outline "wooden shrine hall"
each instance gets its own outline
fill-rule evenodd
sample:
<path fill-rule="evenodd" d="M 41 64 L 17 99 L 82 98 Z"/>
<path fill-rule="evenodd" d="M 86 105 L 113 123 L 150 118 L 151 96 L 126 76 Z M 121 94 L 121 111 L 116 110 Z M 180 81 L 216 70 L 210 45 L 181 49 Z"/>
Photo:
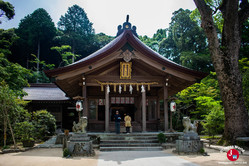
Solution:
<path fill-rule="evenodd" d="M 132 119 L 132 125 L 133 131 L 158 131 L 161 125 L 161 130 L 168 131 L 168 117 L 169 113 L 168 106 L 168 101 L 169 97 L 177 93 L 205 77 L 205 73 L 194 71 L 177 64 L 167 59 L 151 49 L 139 40 L 136 31 L 136 27 L 131 25 L 127 17 L 126 22 L 118 26 L 118 32 L 116 38 L 99 50 L 88 56 L 70 65 L 52 70 L 45 71 L 46 75 L 55 79 L 55 84 L 71 98 L 78 96 L 83 96 L 83 115 L 88 117 L 88 131 L 101 131 L 110 132 L 114 131 L 114 114 L 118 109 L 123 119 L 125 113 L 128 113 Z"/>

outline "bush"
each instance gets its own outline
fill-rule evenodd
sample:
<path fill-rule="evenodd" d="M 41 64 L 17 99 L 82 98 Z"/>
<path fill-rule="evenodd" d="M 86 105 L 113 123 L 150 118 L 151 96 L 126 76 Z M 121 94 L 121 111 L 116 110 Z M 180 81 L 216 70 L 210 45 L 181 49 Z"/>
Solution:
<path fill-rule="evenodd" d="M 166 136 L 162 133 L 160 133 L 157 135 L 159 143 L 165 143 L 166 141 Z"/>
<path fill-rule="evenodd" d="M 63 157 L 69 157 L 71 155 L 68 149 L 69 148 L 65 148 L 63 151 Z"/>
<path fill-rule="evenodd" d="M 209 114 L 204 116 L 204 120 L 205 121 L 201 122 L 204 128 L 204 129 L 203 133 L 206 134 L 210 135 L 208 136 L 213 136 L 218 134 L 222 134 L 224 130 L 224 120 L 225 122 L 224 112 L 223 108 L 220 106 L 216 106 L 218 107 L 214 107 L 210 110 Z"/>
<path fill-rule="evenodd" d="M 22 141 L 34 141 L 34 133 L 35 129 L 32 123 L 27 121 L 23 121 L 25 122 L 16 123 L 15 126 L 14 131 L 15 129 L 16 137 Z"/>
<path fill-rule="evenodd" d="M 40 111 L 33 112 L 33 119 L 32 121 L 34 125 L 36 130 L 35 133 L 35 137 L 42 140 L 45 140 L 50 136 L 54 135 L 56 128 L 56 120 L 53 115 L 48 112 L 49 111 L 44 110 L 40 110 Z"/>

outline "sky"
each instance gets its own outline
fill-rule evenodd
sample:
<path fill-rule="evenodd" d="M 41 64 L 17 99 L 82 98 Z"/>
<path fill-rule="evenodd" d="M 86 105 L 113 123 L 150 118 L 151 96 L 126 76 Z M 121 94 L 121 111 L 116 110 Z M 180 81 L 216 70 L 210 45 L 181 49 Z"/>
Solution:
<path fill-rule="evenodd" d="M 93 28 L 95 29 L 95 33 L 99 33 L 101 32 L 111 36 L 115 36 L 117 32 L 117 26 L 123 24 L 126 20 L 126 15 L 129 14 L 129 22 L 137 27 L 137 31 L 138 35 L 147 36 L 151 37 L 155 34 L 158 29 L 163 29 L 168 28 L 171 21 L 172 13 L 180 8 L 193 10 L 196 8 L 193 0 L 3 0 L 11 3 L 15 8 L 15 15 L 14 19 L 10 20 L 5 19 L 1 18 L 2 24 L 0 24 L 0 29 L 8 29 L 13 27 L 17 28 L 21 19 L 23 19 L 26 15 L 30 14 L 34 11 L 39 8 L 44 8 L 50 15 L 56 27 L 60 17 L 67 12 L 68 8 L 76 4 L 83 8 L 87 14 L 88 18 L 93 24 Z"/>

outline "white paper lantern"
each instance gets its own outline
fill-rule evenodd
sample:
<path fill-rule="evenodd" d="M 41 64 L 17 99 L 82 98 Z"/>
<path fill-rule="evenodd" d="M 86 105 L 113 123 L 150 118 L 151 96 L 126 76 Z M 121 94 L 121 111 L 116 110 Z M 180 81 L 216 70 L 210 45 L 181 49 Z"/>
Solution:
<path fill-rule="evenodd" d="M 176 104 L 173 100 L 170 104 L 170 108 L 171 112 L 175 112 L 176 110 Z"/>
<path fill-rule="evenodd" d="M 76 111 L 78 111 L 78 112 L 83 110 L 82 102 L 79 100 L 76 102 Z"/>

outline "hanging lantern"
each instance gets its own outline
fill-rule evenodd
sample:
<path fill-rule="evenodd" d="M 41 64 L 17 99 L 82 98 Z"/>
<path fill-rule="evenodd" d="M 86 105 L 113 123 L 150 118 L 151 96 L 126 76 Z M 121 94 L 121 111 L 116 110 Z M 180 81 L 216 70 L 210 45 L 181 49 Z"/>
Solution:
<path fill-rule="evenodd" d="M 78 100 L 76 103 L 76 111 L 78 111 L 78 112 L 83 110 L 83 108 L 81 100 Z"/>
<path fill-rule="evenodd" d="M 170 108 L 171 112 L 175 112 L 176 110 L 176 104 L 173 100 L 170 104 Z"/>

